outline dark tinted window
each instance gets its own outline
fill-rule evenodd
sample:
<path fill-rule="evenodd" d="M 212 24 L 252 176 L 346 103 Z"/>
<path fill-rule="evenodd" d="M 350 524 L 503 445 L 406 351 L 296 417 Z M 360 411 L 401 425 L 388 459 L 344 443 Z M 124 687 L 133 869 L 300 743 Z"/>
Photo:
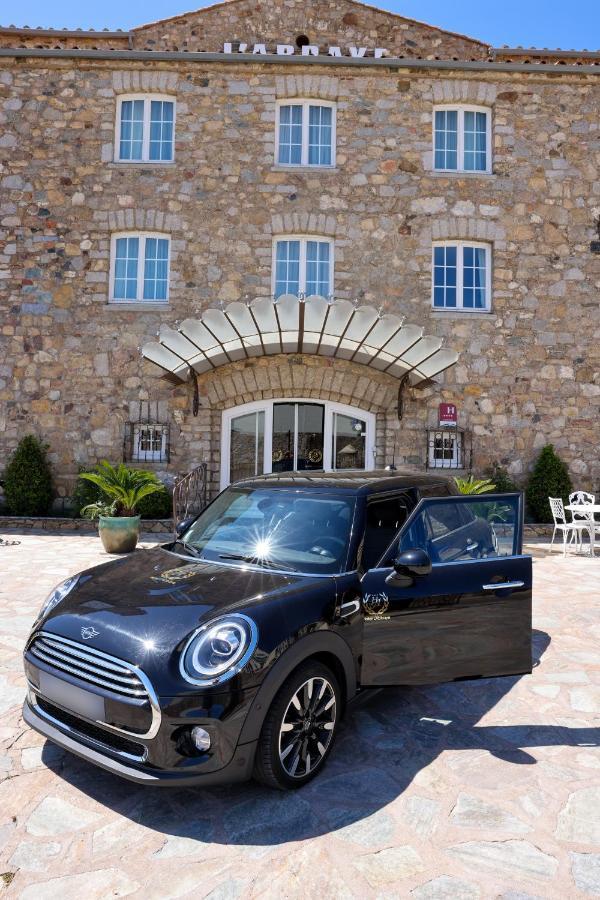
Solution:
<path fill-rule="evenodd" d="M 517 496 L 506 496 L 499 499 L 476 499 L 458 502 L 452 499 L 437 501 L 425 501 L 422 507 L 400 539 L 400 552 L 414 548 L 422 548 L 428 553 L 433 563 L 437 563 L 511 555 L 519 551 L 515 548 L 519 510 Z"/>
<path fill-rule="evenodd" d="M 374 568 L 406 520 L 415 503 L 407 493 L 388 498 L 372 500 L 367 504 L 365 533 L 362 551 L 362 569 Z"/>

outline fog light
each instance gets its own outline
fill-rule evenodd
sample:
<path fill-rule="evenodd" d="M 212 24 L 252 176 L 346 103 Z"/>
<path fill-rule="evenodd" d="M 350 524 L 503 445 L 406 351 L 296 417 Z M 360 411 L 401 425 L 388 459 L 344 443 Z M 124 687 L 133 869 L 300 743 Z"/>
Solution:
<path fill-rule="evenodd" d="M 209 733 L 200 726 L 194 726 L 191 730 L 191 738 L 195 747 L 198 751 L 205 752 L 209 750 L 211 745 L 211 739 Z"/>

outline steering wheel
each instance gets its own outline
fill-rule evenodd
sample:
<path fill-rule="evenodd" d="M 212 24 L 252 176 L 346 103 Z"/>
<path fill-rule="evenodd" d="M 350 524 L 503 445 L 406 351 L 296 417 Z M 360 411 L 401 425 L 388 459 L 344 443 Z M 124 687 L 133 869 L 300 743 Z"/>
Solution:
<path fill-rule="evenodd" d="M 332 536 L 323 536 L 318 538 L 314 545 L 310 548 L 309 552 L 321 555 L 330 555 L 336 557 L 339 553 L 345 549 L 345 542 L 339 538 Z"/>

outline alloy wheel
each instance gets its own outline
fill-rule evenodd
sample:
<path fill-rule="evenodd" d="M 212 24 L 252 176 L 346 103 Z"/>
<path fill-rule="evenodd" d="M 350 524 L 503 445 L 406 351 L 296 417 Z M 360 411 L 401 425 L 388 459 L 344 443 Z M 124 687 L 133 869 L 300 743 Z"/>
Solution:
<path fill-rule="evenodd" d="M 328 747 L 332 740 L 336 719 L 336 702 L 334 689 L 331 683 L 324 677 L 316 676 L 306 680 L 295 692 L 287 706 L 281 724 L 279 735 L 279 758 L 282 766 L 288 776 L 298 779 L 305 777 L 314 771 L 326 754 Z"/>

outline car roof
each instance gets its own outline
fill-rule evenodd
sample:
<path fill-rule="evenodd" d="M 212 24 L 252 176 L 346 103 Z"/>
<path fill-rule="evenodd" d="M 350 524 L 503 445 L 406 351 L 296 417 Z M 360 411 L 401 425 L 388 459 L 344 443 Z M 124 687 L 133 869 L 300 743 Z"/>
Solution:
<path fill-rule="evenodd" d="M 328 472 L 308 471 L 275 473 L 256 476 L 236 482 L 235 486 L 271 488 L 292 488 L 304 490 L 336 491 L 355 494 L 366 494 L 391 492 L 401 489 L 443 486 L 447 489 L 450 484 L 451 493 L 457 492 L 453 482 L 449 479 L 441 476 L 415 472 L 408 470 L 374 470 L 368 471 Z"/>

